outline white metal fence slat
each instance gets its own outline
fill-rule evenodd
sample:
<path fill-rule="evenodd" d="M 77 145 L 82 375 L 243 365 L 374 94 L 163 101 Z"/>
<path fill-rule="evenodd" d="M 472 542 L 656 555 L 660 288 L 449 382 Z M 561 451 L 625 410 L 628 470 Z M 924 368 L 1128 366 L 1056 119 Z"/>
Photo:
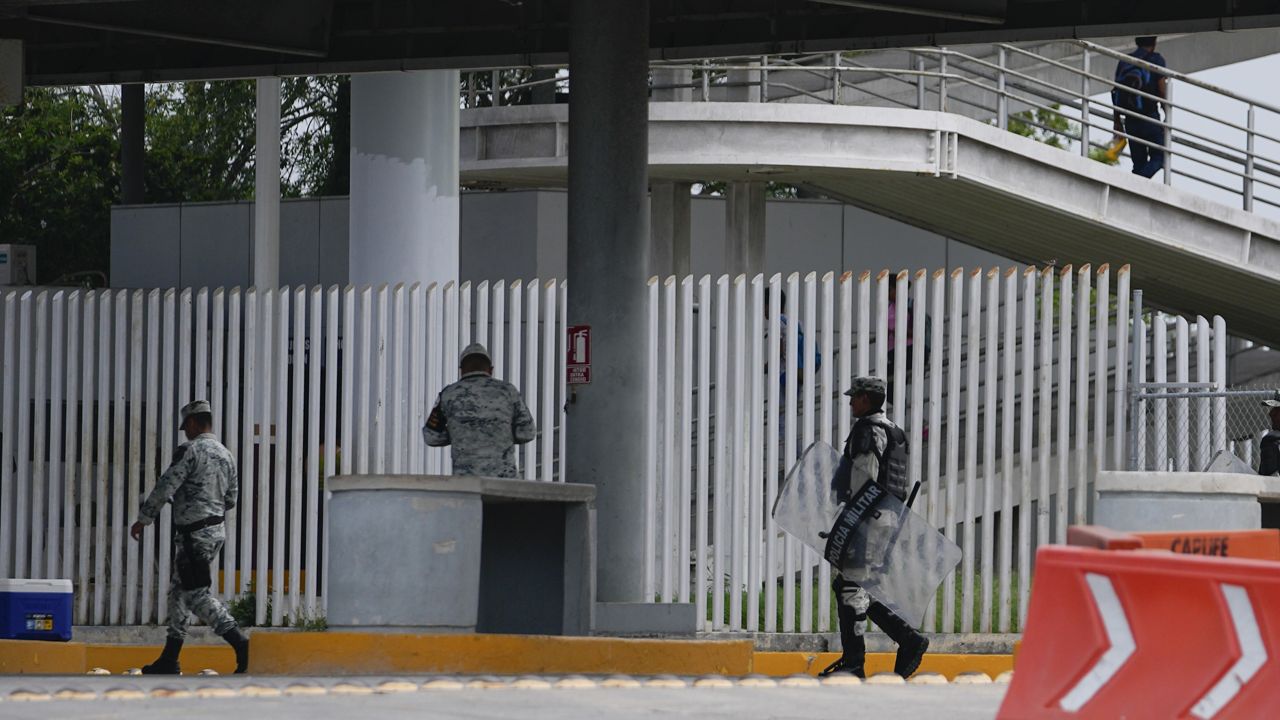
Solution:
<path fill-rule="evenodd" d="M 1031 529 L 1034 521 L 1031 512 L 1034 411 L 1035 323 L 1036 271 L 1034 267 L 1027 267 L 1023 273 L 1022 311 L 1021 327 L 1022 331 L 1021 414 L 1019 423 L 1020 473 L 1019 482 L 1020 486 L 1018 514 L 1018 628 L 1024 627 L 1029 593 L 1031 566 Z"/>
<path fill-rule="evenodd" d="M 996 460 L 997 440 L 999 347 L 1000 267 L 992 267 L 986 273 L 985 338 L 985 356 L 984 361 L 985 395 L 983 405 L 983 491 L 981 537 L 981 554 L 979 606 L 979 632 L 991 633 L 994 587 L 996 576 L 994 565 L 994 537 L 997 466 Z M 976 518 L 976 507 L 972 516 Z"/>
<path fill-rule="evenodd" d="M 309 291 L 306 377 L 307 385 L 307 433 L 305 462 L 306 472 L 306 492 L 294 500 L 300 508 L 305 505 L 305 563 L 304 610 L 310 618 L 318 616 L 317 586 L 319 570 L 318 544 L 321 495 L 320 487 L 321 467 L 331 467 L 324 464 L 320 433 L 320 423 L 326 409 L 321 403 L 321 392 L 323 360 L 325 356 L 323 326 L 324 309 L 323 305 L 324 291 L 317 285 Z"/>
<path fill-rule="evenodd" d="M 123 523 L 121 538 L 126 556 L 125 613 L 125 624 L 139 623 L 138 609 L 139 589 L 139 548 L 127 534 L 129 525 L 133 522 L 137 507 L 141 500 L 142 469 L 141 465 L 142 417 L 143 394 L 142 381 L 144 342 L 144 316 L 143 291 L 136 290 L 132 293 L 130 308 L 129 392 L 127 456 L 128 460 L 128 473 L 127 494 L 121 508 Z"/>
<path fill-rule="evenodd" d="M 733 462 L 732 432 L 734 423 L 729 411 L 728 397 L 729 393 L 730 303 L 730 282 L 728 276 L 722 276 L 716 280 L 715 331 L 715 426 L 714 433 L 716 453 L 714 457 L 712 499 L 711 503 L 712 521 L 711 593 L 712 617 L 711 629 L 716 631 L 725 629 L 726 595 L 725 577 L 729 576 L 732 559 L 726 548 L 733 526 L 727 515 L 730 506 L 728 502 L 729 484 L 733 479 L 728 465 Z M 650 337 L 651 343 L 656 336 L 657 328 L 651 324 Z M 656 357 L 651 350 L 651 362 Z M 730 583 L 728 592 L 734 592 Z"/>
<path fill-rule="evenodd" d="M 803 347 L 803 371 L 797 374 L 796 384 L 803 392 L 803 438 L 799 449 L 801 453 L 815 441 L 816 434 L 815 423 L 815 405 L 816 393 L 827 389 L 826 385 L 814 385 L 819 378 L 818 355 L 819 341 L 826 338 L 818 333 L 817 274 L 811 271 L 804 279 L 804 326 L 810 334 L 808 342 Z M 813 632 L 813 568 L 818 558 L 794 537 L 788 536 L 789 553 L 795 553 L 800 563 L 800 614 L 798 627 L 801 632 Z M 795 461 L 796 456 L 789 456 L 786 467 L 778 469 L 777 477 L 785 478 L 785 473 Z M 770 498 L 777 497 L 776 491 Z"/>
<path fill-rule="evenodd" d="M 1076 346 L 1076 400 L 1075 423 L 1075 449 L 1076 453 L 1075 476 L 1077 487 L 1073 522 L 1077 524 L 1087 524 L 1088 498 L 1088 454 L 1087 450 L 1089 414 L 1088 410 L 1090 381 L 1089 344 L 1091 339 L 1090 322 L 1090 306 L 1092 290 L 1092 267 L 1086 263 L 1078 271 L 1079 286 L 1076 292 L 1078 296 Z"/>
<path fill-rule="evenodd" d="M 258 399 L 258 378 L 260 374 L 260 320 L 257 289 L 250 287 L 244 292 L 243 349 L 244 384 L 241 412 L 243 418 L 240 428 L 240 453 L 237 457 L 240 488 L 240 496 L 236 510 L 239 522 L 238 572 L 237 593 L 246 593 L 252 590 L 265 592 L 254 580 L 252 574 L 255 564 L 253 527 L 256 520 L 256 505 L 257 471 L 255 439 L 259 436 L 262 419 Z"/>
<path fill-rule="evenodd" d="M 539 306 L 541 283 L 536 277 L 526 285 L 527 303 L 524 327 L 525 333 L 525 375 L 522 382 L 517 381 L 524 395 L 526 405 L 535 420 L 540 417 L 538 401 L 539 353 Z M 537 456 L 538 442 L 529 442 L 522 447 L 524 458 L 523 468 L 525 480 L 537 480 Z"/>
<path fill-rule="evenodd" d="M 274 322 L 275 393 L 274 411 L 275 430 L 271 437 L 274 447 L 274 461 L 271 474 L 271 490 L 270 494 L 271 516 L 269 530 L 271 585 L 271 621 L 273 625 L 280 625 L 289 608 L 285 603 L 285 589 L 297 579 L 288 577 L 286 562 L 286 494 L 289 452 L 289 370 L 290 290 L 287 286 L 278 289 L 278 314 Z M 264 524 L 259 529 L 261 533 L 268 525 Z"/>
<path fill-rule="evenodd" d="M 660 313 L 659 278 L 651 277 L 647 284 L 647 299 L 646 434 L 645 504 L 644 545 L 643 589 L 645 601 L 651 601 L 657 596 L 658 582 L 656 578 L 657 526 L 657 501 L 661 484 L 662 465 L 659 459 L 658 450 L 661 445 L 658 434 L 660 426 L 658 420 L 660 410 L 658 389 L 659 369 L 659 319 Z"/>
<path fill-rule="evenodd" d="M 677 597 L 679 602 L 688 603 L 690 599 L 690 556 L 692 497 L 693 490 L 692 475 L 691 441 L 693 436 L 693 283 L 691 275 L 681 282 L 679 303 L 680 329 L 679 349 L 680 366 L 677 375 L 679 383 L 679 412 L 681 437 L 690 441 L 680 442 L 678 486 L 679 499 L 674 507 L 678 512 L 678 521 L 672 524 L 677 532 Z"/>
<path fill-rule="evenodd" d="M 1072 366 L 1071 361 L 1072 346 L 1073 268 L 1068 264 L 1060 273 L 1059 310 L 1059 347 L 1057 355 L 1058 380 L 1057 401 L 1057 449 L 1058 453 L 1057 472 L 1057 496 L 1055 506 L 1055 524 L 1054 542 L 1065 545 L 1067 527 L 1069 522 L 1071 401 Z"/>
<path fill-rule="evenodd" d="M 67 409 L 58 424 L 63 434 L 63 455 L 65 459 L 61 473 L 63 480 L 63 552 L 61 556 L 61 574 L 57 577 L 71 579 L 76 577 L 76 526 L 79 522 L 76 508 L 77 488 L 76 483 L 79 476 L 78 448 L 82 438 L 79 430 L 79 375 L 81 371 L 77 362 L 82 331 L 79 322 L 79 308 L 81 304 L 81 291 L 73 290 L 67 297 L 67 362 L 64 366 L 67 377 Z M 0 405 L 1 412 L 5 405 Z"/>
<path fill-rule="evenodd" d="M 945 536 L 954 542 L 956 538 L 956 491 L 957 479 L 961 471 L 960 464 L 961 373 L 960 372 L 963 343 L 964 269 L 957 268 L 951 272 L 949 314 L 950 322 L 947 367 L 948 376 L 946 461 L 942 499 L 943 506 L 941 528 Z M 943 591 L 942 632 L 956 632 L 956 573 L 952 572 L 946 578 Z"/>
<path fill-rule="evenodd" d="M 47 486 L 47 467 L 45 462 L 47 398 L 48 382 L 48 291 L 41 291 L 35 297 L 35 339 L 33 371 L 33 416 L 32 439 L 33 443 L 30 470 L 32 480 L 30 514 L 31 518 L 31 560 L 29 578 L 44 578 L 45 500 L 45 490 Z"/>
<path fill-rule="evenodd" d="M 974 632 L 974 607 L 976 572 L 980 554 L 975 544 L 975 520 L 978 516 L 976 501 L 978 450 L 977 442 L 980 428 L 979 407 L 981 335 L 982 305 L 982 270 L 976 267 L 968 276 L 967 339 L 967 372 L 965 393 L 964 452 L 964 509 L 955 508 L 962 523 L 962 546 L 965 552 L 962 567 L 961 616 L 961 632 Z"/>
<path fill-rule="evenodd" d="M 305 378 L 309 365 L 307 346 L 307 289 L 301 285 L 294 289 L 292 342 L 289 346 L 291 356 L 288 371 L 291 377 L 289 431 L 289 457 L 288 494 L 283 496 L 288 512 L 288 564 L 289 574 L 287 607 L 291 620 L 295 620 L 302 605 L 302 546 L 304 535 L 302 514 L 304 501 L 303 491 L 304 425 Z M 314 458 L 313 452 L 306 452 L 305 457 Z"/>
<path fill-rule="evenodd" d="M 1001 407 L 1001 442 L 1002 454 L 1001 491 L 1001 515 L 999 549 L 999 589 L 997 631 L 1003 633 L 1011 632 L 1013 541 L 1013 512 L 1015 447 L 1017 357 L 1018 289 L 1018 268 L 1007 268 L 1004 273 L 1004 326 L 1002 356 L 1004 380 Z"/>
<path fill-rule="evenodd" d="M 261 380 L 259 391 L 260 399 L 256 454 L 257 461 L 255 489 L 256 525 L 253 566 L 255 570 L 254 591 L 256 623 L 261 624 L 268 622 L 267 605 L 273 591 L 269 574 L 271 505 L 270 500 L 272 486 L 270 469 L 275 428 L 274 404 L 274 348 L 275 292 L 265 288 L 261 294 L 261 320 L 258 335 L 260 346 L 259 376 Z"/>
<path fill-rule="evenodd" d="M 1053 334 L 1055 279 L 1053 267 L 1045 267 L 1041 274 L 1039 361 L 1036 383 L 1037 387 L 1039 419 L 1038 424 L 1037 467 L 1035 548 L 1051 543 L 1050 533 L 1051 503 L 1050 499 L 1053 408 L 1053 379 L 1054 349 Z"/>
<path fill-rule="evenodd" d="M 221 436 L 236 463 L 238 482 L 243 482 L 244 457 L 239 450 L 242 428 L 246 423 L 240 418 L 242 389 L 240 365 L 242 361 L 241 340 L 241 331 L 245 324 L 241 312 L 241 292 L 237 286 L 227 293 L 225 326 L 226 388 L 224 396 L 225 409 L 222 414 L 223 422 Z M 237 500 L 237 507 L 226 510 L 225 529 L 226 538 L 223 553 L 223 596 L 229 599 L 242 592 L 238 578 L 240 573 L 239 552 L 239 529 L 242 515 Z M 215 329 L 215 339 L 220 334 Z"/>
<path fill-rule="evenodd" d="M 14 546 L 15 560 L 15 576 L 21 578 L 29 577 L 30 540 L 31 462 L 30 449 L 31 435 L 31 407 L 32 345 L 24 342 L 17 345 L 18 365 L 17 392 L 16 473 L 15 514 L 14 531 L 16 535 Z M 32 338 L 32 305 L 33 293 L 28 290 L 19 295 L 19 326 L 22 338 Z"/>
<path fill-rule="evenodd" d="M 22 337 L 16 322 L 16 303 L 17 293 L 12 291 L 4 294 L 4 342 L 3 381 L 0 386 L 0 430 L 5 438 L 14 437 L 14 426 L 16 418 L 15 377 L 16 368 L 15 353 L 17 345 L 17 338 Z M 14 474 L 16 464 L 14 443 L 5 442 L 0 457 L 0 554 L 0 565 L 6 577 L 13 577 L 15 564 L 13 549 L 16 538 L 14 534 L 15 515 L 13 499 L 16 480 Z"/>
<path fill-rule="evenodd" d="M 122 290 L 116 293 L 114 300 L 115 316 L 114 333 L 114 376 L 112 394 L 111 472 L 110 505 L 108 509 L 110 519 L 108 528 L 111 538 L 109 569 L 110 575 L 109 617 L 112 624 L 121 623 L 124 566 L 123 555 L 123 543 L 127 537 L 126 529 L 122 527 L 124 516 L 123 502 L 124 498 L 126 462 L 125 455 L 125 409 L 127 401 L 128 339 L 127 292 Z"/>
<path fill-rule="evenodd" d="M 765 362 L 767 369 L 765 380 L 767 413 L 765 417 L 766 429 L 764 450 L 766 470 L 769 474 L 765 484 L 771 497 L 776 494 L 776 469 L 780 463 L 780 443 L 787 458 L 794 454 L 794 427 L 795 385 L 786 394 L 789 404 L 781 405 L 785 400 L 780 399 L 781 377 L 795 378 L 795 367 L 790 367 L 790 375 L 784 375 L 788 369 L 784 362 L 794 364 L 796 353 L 791 330 L 795 325 L 794 321 L 787 323 L 785 337 L 781 323 L 782 307 L 782 275 L 776 274 L 769 278 L 769 297 L 767 301 L 767 325 L 764 333 L 768 340 L 765 350 Z M 776 632 L 777 585 L 773 574 L 778 564 L 778 550 L 775 535 L 766 528 L 764 542 L 765 564 L 769 576 L 764 585 L 764 632 Z M 791 289 L 792 302 L 798 302 L 795 291 Z M 792 436 L 790 442 L 784 441 L 788 430 Z M 790 557 L 786 562 L 790 569 Z"/>
<path fill-rule="evenodd" d="M 712 296 L 710 276 L 703 276 L 698 281 L 697 347 L 698 351 L 697 374 L 697 402 L 696 499 L 695 508 L 696 516 L 694 552 L 695 552 L 693 593 L 699 629 L 707 630 L 712 629 L 707 617 L 707 559 L 708 517 L 710 444 L 713 437 L 710 425 L 709 410 L 712 392 L 710 381 Z"/>

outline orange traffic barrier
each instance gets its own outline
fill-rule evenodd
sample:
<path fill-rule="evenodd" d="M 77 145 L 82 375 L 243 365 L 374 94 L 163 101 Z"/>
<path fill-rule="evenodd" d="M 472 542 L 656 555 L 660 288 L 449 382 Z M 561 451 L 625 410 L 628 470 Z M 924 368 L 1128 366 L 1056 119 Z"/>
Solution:
<path fill-rule="evenodd" d="M 1066 544 L 1104 550 L 1130 550 L 1143 548 L 1142 541 L 1134 535 L 1101 526 L 1087 525 L 1074 525 L 1068 527 Z"/>
<path fill-rule="evenodd" d="M 1018 654 L 1012 683 L 999 712 L 998 718 L 1248 718 L 1275 717 L 1280 698 L 1280 564 L 1265 561 L 1207 557 L 1159 552 L 1111 552 L 1079 547 L 1048 546 L 1039 550 L 1026 630 Z"/>
<path fill-rule="evenodd" d="M 1147 533 L 1135 533 L 1144 548 L 1169 550 L 1176 553 L 1280 561 L 1280 530 L 1269 529 L 1253 531 L 1210 531 Z"/>
<path fill-rule="evenodd" d="M 1067 545 L 1109 550 L 1132 550 L 1136 549 L 1167 550 L 1176 553 L 1280 561 L 1280 530 L 1218 531 L 1149 532 L 1133 533 L 1113 530 L 1100 526 L 1081 525 L 1068 527 Z"/>

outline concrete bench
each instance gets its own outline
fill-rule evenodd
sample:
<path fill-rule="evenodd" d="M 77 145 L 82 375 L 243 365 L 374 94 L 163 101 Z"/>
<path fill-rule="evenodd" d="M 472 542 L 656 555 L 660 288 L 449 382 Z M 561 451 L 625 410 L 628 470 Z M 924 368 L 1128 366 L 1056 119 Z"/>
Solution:
<path fill-rule="evenodd" d="M 339 476 L 330 480 L 328 619 L 329 627 L 447 632 L 585 635 L 591 632 L 595 590 L 595 486 L 458 476 L 394 476 Z"/>

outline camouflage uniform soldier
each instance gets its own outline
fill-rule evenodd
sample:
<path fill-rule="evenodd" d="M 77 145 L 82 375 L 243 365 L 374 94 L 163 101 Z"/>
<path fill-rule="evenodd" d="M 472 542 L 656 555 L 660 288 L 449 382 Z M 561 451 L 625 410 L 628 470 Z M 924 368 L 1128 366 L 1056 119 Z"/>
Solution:
<path fill-rule="evenodd" d="M 134 540 L 140 539 L 144 527 L 153 523 L 166 503 L 172 502 L 175 571 L 170 580 L 168 600 L 170 611 L 166 644 L 159 659 L 143 668 L 143 674 L 180 674 L 178 659 L 192 614 L 204 622 L 235 649 L 238 674 L 246 671 L 248 660 L 248 641 L 226 608 L 211 592 L 213 564 L 225 542 L 224 513 L 236 505 L 238 482 L 234 458 L 212 433 L 211 407 L 207 401 L 195 401 L 181 409 L 181 428 L 189 441 L 179 446 L 171 463 L 141 506 L 138 521 L 130 528 Z"/>
<path fill-rule="evenodd" d="M 879 377 L 855 377 L 851 390 L 846 391 L 855 419 L 837 473 L 838 491 L 846 497 L 869 481 L 877 482 L 902 501 L 907 499 L 907 439 L 902 429 L 888 419 L 883 410 L 886 393 L 886 383 Z M 838 606 L 838 618 L 843 649 L 842 657 L 822 672 L 823 676 L 845 671 L 864 678 L 865 644 L 864 631 L 868 617 L 899 645 L 894 671 L 905 678 L 917 670 L 929 644 L 929 640 L 882 604 L 872 601 L 866 591 L 858 584 L 859 578 L 837 573 L 832 583 Z M 873 523 L 868 538 L 882 538 L 886 543 L 895 523 L 890 517 L 871 517 L 864 522 Z"/>
<path fill-rule="evenodd" d="M 424 441 L 431 447 L 452 446 L 452 474 L 507 478 L 517 478 L 514 445 L 530 442 L 537 434 L 533 419 L 518 390 L 511 384 L 492 377 L 492 362 L 484 345 L 473 343 L 465 348 L 460 358 L 460 379 L 442 390 L 423 430 Z"/>

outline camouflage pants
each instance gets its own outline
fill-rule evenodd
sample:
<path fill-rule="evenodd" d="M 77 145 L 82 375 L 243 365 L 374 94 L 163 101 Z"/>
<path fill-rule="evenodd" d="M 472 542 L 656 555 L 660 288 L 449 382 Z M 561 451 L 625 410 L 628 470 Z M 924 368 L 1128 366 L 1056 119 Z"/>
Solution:
<path fill-rule="evenodd" d="M 856 583 L 845 578 L 837 571 L 832 583 L 838 604 L 851 609 L 856 620 L 851 629 L 855 635 L 861 636 L 865 634 L 867 613 L 871 604 L 871 600 L 868 592 Z"/>
<path fill-rule="evenodd" d="M 188 535 L 174 532 L 174 571 L 171 576 L 168 595 L 169 610 L 168 637 L 184 640 L 193 614 L 221 636 L 237 626 L 224 604 L 213 595 L 211 565 L 216 559 L 225 541 L 225 526 L 220 524 L 198 530 Z"/>

